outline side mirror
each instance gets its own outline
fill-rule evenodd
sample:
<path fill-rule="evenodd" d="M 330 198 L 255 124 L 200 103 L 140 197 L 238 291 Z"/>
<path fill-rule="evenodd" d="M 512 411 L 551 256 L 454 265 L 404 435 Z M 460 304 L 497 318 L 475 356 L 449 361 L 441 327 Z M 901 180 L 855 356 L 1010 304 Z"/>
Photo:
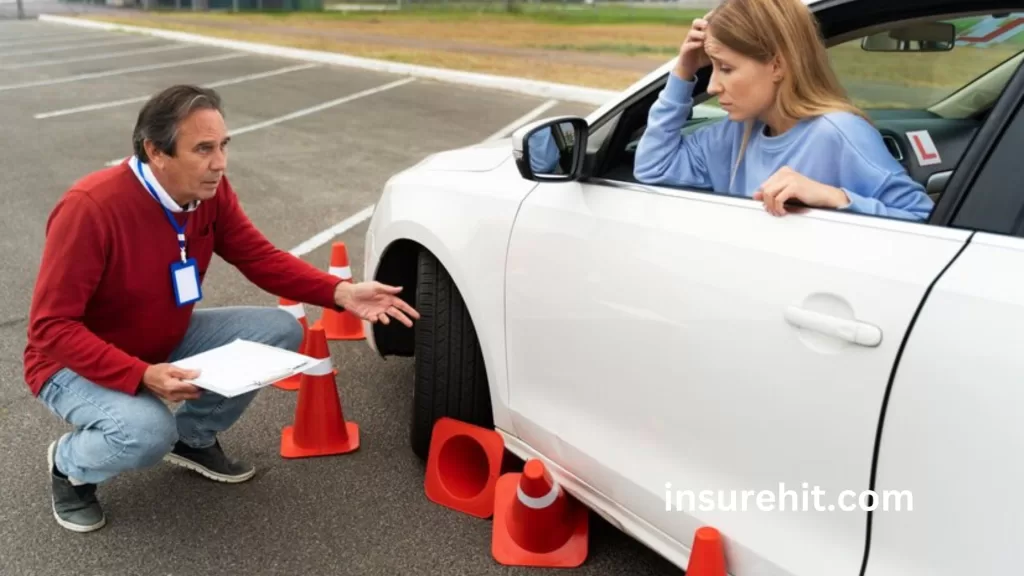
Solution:
<path fill-rule="evenodd" d="M 545 182 L 572 181 L 579 178 L 582 174 L 587 147 L 588 125 L 584 118 L 575 116 L 561 116 L 533 122 L 514 131 L 512 137 L 514 158 L 518 169 L 523 178 L 534 181 Z"/>
<path fill-rule="evenodd" d="M 862 38 L 861 46 L 863 50 L 871 52 L 931 52 L 948 51 L 954 48 L 956 40 L 956 28 L 954 24 L 941 22 L 913 24 Z"/>

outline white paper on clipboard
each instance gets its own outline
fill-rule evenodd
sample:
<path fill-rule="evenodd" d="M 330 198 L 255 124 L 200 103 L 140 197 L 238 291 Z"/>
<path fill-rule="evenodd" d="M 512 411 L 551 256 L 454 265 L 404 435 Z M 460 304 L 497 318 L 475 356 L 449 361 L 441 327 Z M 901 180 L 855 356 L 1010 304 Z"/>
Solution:
<path fill-rule="evenodd" d="M 175 366 L 188 370 L 199 369 L 201 374 L 195 379 L 187 382 L 229 398 L 272 384 L 296 374 L 302 373 L 323 362 L 330 362 L 329 359 L 318 359 L 261 343 L 238 339 L 230 343 L 172 363 Z"/>

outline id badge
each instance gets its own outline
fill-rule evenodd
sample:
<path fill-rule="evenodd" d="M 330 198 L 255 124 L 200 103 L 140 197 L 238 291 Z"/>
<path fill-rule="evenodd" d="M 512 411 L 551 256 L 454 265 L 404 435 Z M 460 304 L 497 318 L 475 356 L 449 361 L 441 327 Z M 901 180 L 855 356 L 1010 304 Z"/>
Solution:
<path fill-rule="evenodd" d="M 198 272 L 198 267 L 196 261 L 192 258 L 188 258 L 185 262 L 177 261 L 171 265 L 171 277 L 177 306 L 183 306 L 197 302 L 202 299 L 202 295 Z"/>

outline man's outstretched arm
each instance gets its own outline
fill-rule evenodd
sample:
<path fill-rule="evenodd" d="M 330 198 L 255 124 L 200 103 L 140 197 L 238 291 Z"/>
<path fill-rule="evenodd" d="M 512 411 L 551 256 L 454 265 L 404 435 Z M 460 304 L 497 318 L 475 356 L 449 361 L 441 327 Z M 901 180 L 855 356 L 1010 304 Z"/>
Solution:
<path fill-rule="evenodd" d="M 225 260 L 238 268 L 247 279 L 269 293 L 296 301 L 337 310 L 347 309 L 360 318 L 375 322 L 387 323 L 394 318 L 409 326 L 420 315 L 398 296 L 400 289 L 375 282 L 343 283 L 340 279 L 273 245 L 253 224 L 244 213 L 233 190 L 225 178 L 222 192 L 216 250 Z"/>
<path fill-rule="evenodd" d="M 244 212 L 233 189 L 225 177 L 222 189 L 218 191 L 220 205 L 215 250 L 224 260 L 233 265 L 252 283 L 273 295 L 326 308 L 338 308 L 335 298 L 335 291 L 340 279 L 273 245 L 255 226 Z"/>

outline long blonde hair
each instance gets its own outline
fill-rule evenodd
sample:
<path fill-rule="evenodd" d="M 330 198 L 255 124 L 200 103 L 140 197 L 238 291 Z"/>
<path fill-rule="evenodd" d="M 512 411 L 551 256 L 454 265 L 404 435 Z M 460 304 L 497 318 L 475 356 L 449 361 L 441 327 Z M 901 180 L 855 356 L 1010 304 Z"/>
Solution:
<path fill-rule="evenodd" d="M 738 53 L 763 63 L 779 58 L 783 67 L 783 76 L 774 105 L 782 117 L 794 121 L 839 111 L 852 113 L 870 121 L 866 114 L 851 102 L 831 67 L 817 20 L 805 4 L 798 0 L 724 0 L 708 18 L 708 32 L 720 43 Z M 754 121 L 747 121 L 740 151 L 733 169 L 732 181 L 741 162 L 754 125 Z"/>

